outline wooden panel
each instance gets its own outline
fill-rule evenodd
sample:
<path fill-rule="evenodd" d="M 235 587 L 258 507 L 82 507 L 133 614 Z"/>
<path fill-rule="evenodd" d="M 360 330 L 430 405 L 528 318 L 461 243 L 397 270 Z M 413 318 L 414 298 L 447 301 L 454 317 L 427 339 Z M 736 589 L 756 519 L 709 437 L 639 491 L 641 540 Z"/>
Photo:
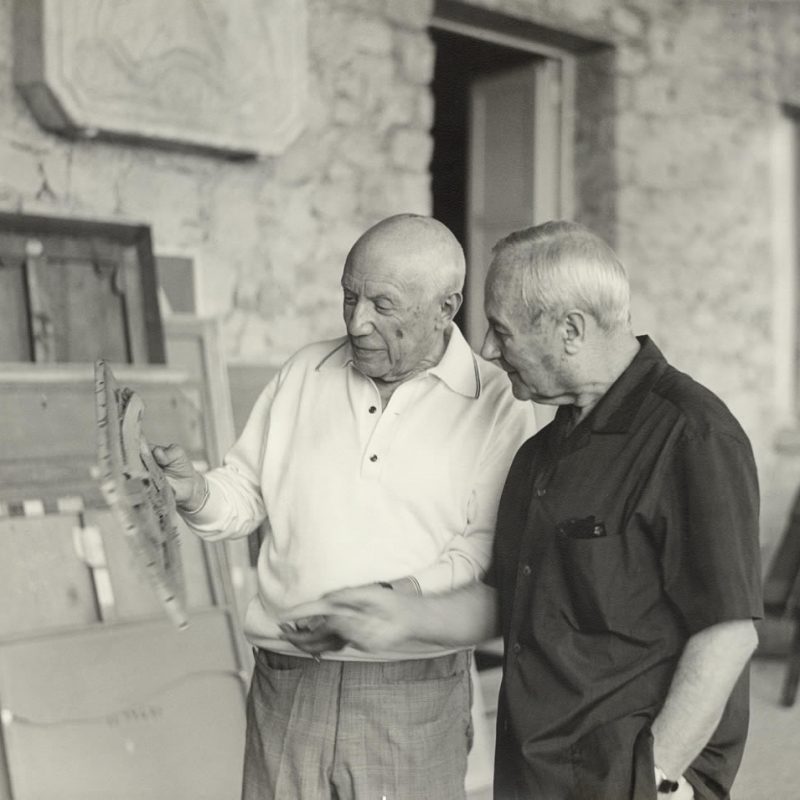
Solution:
<path fill-rule="evenodd" d="M 33 359 L 36 363 L 49 363 L 57 360 L 56 344 L 52 305 L 59 302 L 60 292 L 53 292 L 46 282 L 47 270 L 42 258 L 30 256 L 25 260 L 26 296 L 30 325 Z"/>
<path fill-rule="evenodd" d="M 147 331 L 147 322 L 143 292 L 141 267 L 137 257 L 137 251 L 132 247 L 127 247 L 122 251 L 117 273 L 117 290 L 121 293 L 122 305 L 127 326 L 126 330 L 129 359 L 132 363 L 144 363 L 148 360 Z"/>
<path fill-rule="evenodd" d="M 150 617 L 160 617 L 163 612 L 160 604 L 146 577 L 142 572 L 132 556 L 123 531 L 109 510 L 93 510 L 86 513 L 86 524 L 96 525 L 100 529 L 112 588 L 114 605 L 114 618 L 118 620 L 129 620 Z M 206 557 L 202 541 L 182 523 L 179 523 L 181 550 L 186 587 L 186 606 L 190 611 L 209 607 L 214 603 Z"/>
<path fill-rule="evenodd" d="M 224 455 L 233 444 L 235 439 L 230 389 L 223 351 L 222 338 L 219 321 L 213 318 L 200 318 L 189 315 L 173 315 L 165 321 L 166 344 L 168 364 L 188 373 L 191 385 L 196 387 L 201 405 L 210 465 L 215 466 L 220 464 Z"/>
<path fill-rule="evenodd" d="M 3 238 L 0 234 L 0 320 L 2 320 L 2 331 L 0 335 L 0 361 L 28 361 L 33 359 L 30 340 L 29 319 L 26 300 L 25 277 L 22 258 L 12 259 L 4 255 L 3 246 Z"/>
<path fill-rule="evenodd" d="M 127 322 L 121 295 L 115 283 L 117 268 L 113 262 L 94 262 L 89 260 L 49 258 L 46 262 L 41 262 L 37 271 L 39 284 L 49 307 L 50 320 L 56 345 L 53 361 L 62 362 L 93 361 L 100 358 L 119 363 L 126 363 L 132 360 L 127 341 Z"/>
<path fill-rule="evenodd" d="M 231 621 L 225 613 L 209 612 L 194 619 L 187 630 L 179 632 L 167 622 L 101 627 L 67 636 L 46 637 L 0 646 L 0 694 L 3 706 L 5 744 L 14 800 L 64 800 L 169 798 L 173 800 L 217 800 L 239 796 L 244 727 L 244 693 L 231 643 Z"/>
<path fill-rule="evenodd" d="M 186 257 L 157 255 L 156 259 L 158 282 L 166 297 L 171 312 L 177 313 L 196 314 L 196 288 L 194 264 L 192 259 Z"/>
<path fill-rule="evenodd" d="M 73 544 L 73 529 L 78 523 L 76 515 L 50 515 L 41 517 L 21 517 L 0 519 L 0 637 L 43 629 L 90 624 L 98 620 L 93 586 L 90 571 L 78 557 Z"/>
<path fill-rule="evenodd" d="M 53 278 L 57 273 L 62 277 L 63 289 L 63 302 L 60 307 L 61 314 L 57 320 L 60 334 L 59 339 L 62 347 L 57 360 L 64 362 L 94 361 L 99 358 L 118 363 L 147 361 L 140 353 L 135 359 L 128 342 L 130 321 L 125 312 L 122 293 L 124 285 L 117 285 L 117 275 L 125 268 L 112 262 L 98 262 L 72 260 L 51 263 L 49 273 Z"/>
<path fill-rule="evenodd" d="M 95 463 L 96 451 L 93 370 L 90 366 L 55 366 L 50 368 L 5 364 L 0 368 L 0 500 L 22 499 L 55 493 L 61 495 L 78 493 L 94 498 L 99 495 L 89 469 Z M 155 368 L 144 370 L 115 368 L 120 385 L 129 385 L 139 393 L 145 404 L 144 430 L 151 443 L 179 442 L 198 460 L 206 460 L 203 425 L 199 409 L 187 399 L 179 383 L 185 379 L 181 373 Z"/>

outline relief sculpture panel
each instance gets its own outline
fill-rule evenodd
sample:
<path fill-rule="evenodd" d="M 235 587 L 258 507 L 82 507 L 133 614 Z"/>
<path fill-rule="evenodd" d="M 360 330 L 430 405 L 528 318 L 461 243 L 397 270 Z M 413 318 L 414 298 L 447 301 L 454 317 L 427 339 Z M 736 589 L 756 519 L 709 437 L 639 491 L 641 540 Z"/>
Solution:
<path fill-rule="evenodd" d="M 307 97 L 307 14 L 304 0 L 169 0 L 17 0 L 15 4 L 15 81 L 42 126 L 70 135 L 143 140 L 225 152 L 237 156 L 280 153 L 303 129 Z"/>

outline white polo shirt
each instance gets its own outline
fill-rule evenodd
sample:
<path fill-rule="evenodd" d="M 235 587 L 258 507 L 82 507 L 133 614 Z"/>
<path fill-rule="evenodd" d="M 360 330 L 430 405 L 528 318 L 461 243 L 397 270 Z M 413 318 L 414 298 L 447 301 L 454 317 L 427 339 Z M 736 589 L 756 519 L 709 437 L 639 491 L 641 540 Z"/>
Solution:
<path fill-rule="evenodd" d="M 258 593 L 246 610 L 245 633 L 254 645 L 283 653 L 298 653 L 292 645 L 278 638 L 277 620 L 283 611 L 336 589 L 412 576 L 423 593 L 444 591 L 481 577 L 488 566 L 500 493 L 515 451 L 535 430 L 533 406 L 514 399 L 506 374 L 474 354 L 456 326 L 452 326 L 447 348 L 439 364 L 399 385 L 383 410 L 377 386 L 354 367 L 348 338 L 309 345 L 290 358 L 258 398 L 241 437 L 224 459 L 224 466 L 207 473 L 209 496 L 204 508 L 184 519 L 207 540 L 247 535 L 267 517 L 271 531 L 261 547 L 258 563 Z M 402 654 L 367 654 L 347 648 L 334 655 L 340 659 L 385 660 Z"/>

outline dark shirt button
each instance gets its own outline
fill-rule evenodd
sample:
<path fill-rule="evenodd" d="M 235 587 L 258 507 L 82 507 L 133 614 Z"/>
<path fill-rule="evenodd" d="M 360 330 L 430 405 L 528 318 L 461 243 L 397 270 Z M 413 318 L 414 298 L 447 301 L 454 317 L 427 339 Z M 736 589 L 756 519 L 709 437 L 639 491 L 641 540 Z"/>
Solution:
<path fill-rule="evenodd" d="M 512 651 L 515 655 L 520 653 L 522 649 L 522 647 L 517 641 L 512 647 Z"/>
<path fill-rule="evenodd" d="M 374 406 L 370 406 L 368 410 L 370 414 L 372 414 L 376 413 L 377 409 L 376 406 L 372 405 Z"/>
<path fill-rule="evenodd" d="M 525 577 L 530 576 L 532 571 L 530 566 L 527 564 L 525 564 L 522 569 L 522 572 Z"/>
<path fill-rule="evenodd" d="M 546 489 L 541 487 L 540 487 L 536 489 L 536 495 L 537 497 L 541 497 L 545 495 L 546 493 Z"/>
<path fill-rule="evenodd" d="M 378 456 L 375 454 L 373 454 L 370 458 L 369 460 L 374 463 L 375 462 L 378 460 Z"/>

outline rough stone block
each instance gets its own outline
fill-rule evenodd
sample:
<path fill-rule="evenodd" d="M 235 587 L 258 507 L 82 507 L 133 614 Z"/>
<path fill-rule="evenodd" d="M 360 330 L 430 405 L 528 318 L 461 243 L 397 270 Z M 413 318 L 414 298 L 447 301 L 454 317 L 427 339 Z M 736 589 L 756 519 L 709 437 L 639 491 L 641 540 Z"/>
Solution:
<path fill-rule="evenodd" d="M 394 127 L 403 126 L 412 126 L 417 122 L 418 116 L 419 98 L 424 92 L 423 88 L 399 83 L 394 90 L 386 95 L 375 112 L 375 128 L 383 134 Z"/>
<path fill-rule="evenodd" d="M 397 32 L 396 37 L 397 51 L 401 74 L 412 83 L 423 84 L 429 84 L 433 78 L 435 58 L 435 46 L 426 32 L 415 33 L 407 32 Z"/>
<path fill-rule="evenodd" d="M 354 180 L 350 182 L 324 183 L 315 189 L 312 198 L 312 206 L 315 212 L 323 218 L 330 219 L 350 218 L 355 213 L 358 202 L 357 187 Z"/>
<path fill-rule="evenodd" d="M 378 19 L 362 18 L 355 21 L 352 31 L 352 38 L 357 49 L 364 52 L 380 55 L 390 54 L 392 47 L 392 35 L 391 28 L 384 22 Z"/>
<path fill-rule="evenodd" d="M 385 166 L 387 158 L 382 149 L 382 144 L 373 131 L 365 128 L 349 130 L 346 136 L 342 137 L 338 144 L 338 154 L 346 162 L 368 170 L 378 170 Z"/>
<path fill-rule="evenodd" d="M 628 8 L 617 5 L 611 9 L 610 16 L 610 22 L 616 32 L 629 39 L 636 39 L 642 36 L 645 30 L 645 20 L 641 12 Z"/>
<path fill-rule="evenodd" d="M 430 135 L 424 132 L 409 128 L 400 128 L 395 130 L 391 138 L 391 155 L 392 163 L 402 169 L 414 172 L 425 171 L 429 167 L 433 146 L 433 141 Z"/>
<path fill-rule="evenodd" d="M 383 0 L 385 16 L 392 22 L 405 27 L 419 29 L 426 28 L 432 16 L 434 4 L 433 0 Z"/>

